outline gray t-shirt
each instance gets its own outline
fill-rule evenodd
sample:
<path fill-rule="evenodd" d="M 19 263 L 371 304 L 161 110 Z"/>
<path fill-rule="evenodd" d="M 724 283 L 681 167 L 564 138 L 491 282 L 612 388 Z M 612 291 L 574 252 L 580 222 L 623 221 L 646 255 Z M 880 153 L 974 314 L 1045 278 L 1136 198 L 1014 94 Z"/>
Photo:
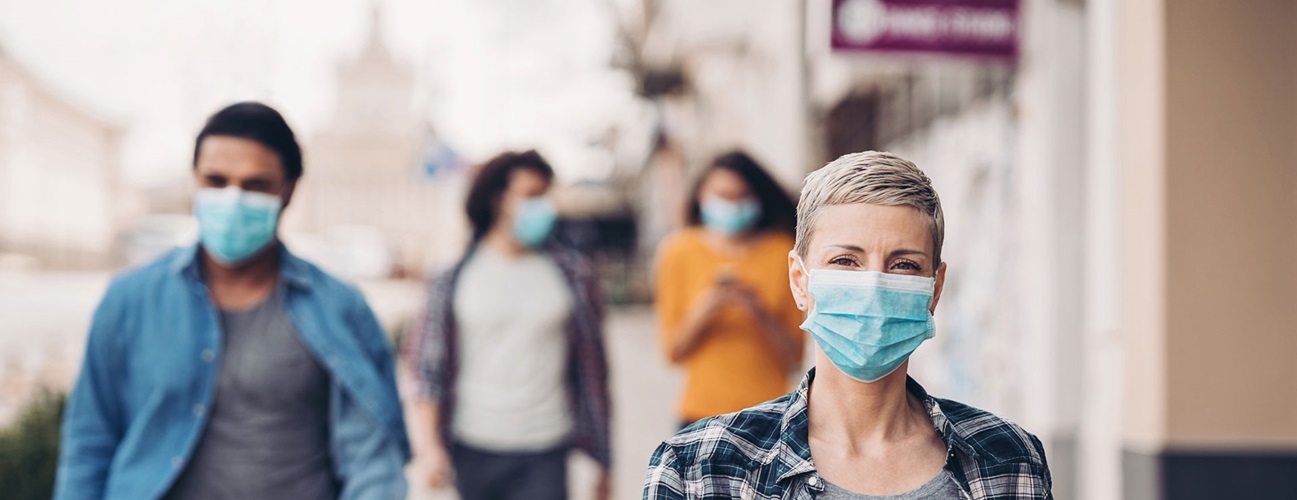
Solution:
<path fill-rule="evenodd" d="M 458 328 L 458 370 L 455 411 L 452 420 L 452 430 L 456 439 L 473 448 L 500 453 L 542 452 L 562 447 L 567 440 L 572 426 L 572 413 L 565 381 L 569 374 L 567 331 L 566 326 L 572 314 L 573 298 L 563 273 L 547 254 L 537 252 L 516 256 L 504 255 L 484 246 L 474 253 L 464 266 L 457 285 L 453 306 Z"/>
<path fill-rule="evenodd" d="M 825 480 L 825 491 L 816 498 L 831 500 L 937 500 L 962 499 L 963 495 L 960 487 L 951 473 L 944 469 L 923 485 L 914 490 L 896 495 L 866 495 L 846 490 Z"/>
<path fill-rule="evenodd" d="M 214 400 L 206 427 L 191 459 L 168 495 L 172 499 L 321 499 L 337 497 L 338 487 L 331 470 L 328 421 L 329 377 L 300 339 L 285 310 L 285 289 L 281 283 L 266 301 L 249 310 L 221 313 L 224 348 Z"/>

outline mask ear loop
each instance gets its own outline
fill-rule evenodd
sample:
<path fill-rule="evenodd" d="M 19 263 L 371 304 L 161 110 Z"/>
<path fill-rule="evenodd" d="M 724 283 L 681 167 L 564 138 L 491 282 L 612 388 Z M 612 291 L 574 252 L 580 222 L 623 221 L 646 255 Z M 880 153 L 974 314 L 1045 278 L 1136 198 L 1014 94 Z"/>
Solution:
<path fill-rule="evenodd" d="M 800 255 L 798 254 L 794 254 L 797 262 L 799 266 L 805 275 L 809 278 L 809 271 Z"/>

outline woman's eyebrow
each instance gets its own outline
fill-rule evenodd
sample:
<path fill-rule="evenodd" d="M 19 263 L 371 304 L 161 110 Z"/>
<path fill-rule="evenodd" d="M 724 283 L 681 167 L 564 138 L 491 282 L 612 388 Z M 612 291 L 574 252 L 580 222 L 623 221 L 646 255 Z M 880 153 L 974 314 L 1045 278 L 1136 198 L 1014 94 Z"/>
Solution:
<path fill-rule="evenodd" d="M 889 258 L 892 258 L 905 255 L 919 255 L 927 257 L 928 253 L 920 250 L 910 249 L 898 249 L 889 253 Z M 839 248 L 858 253 L 865 253 L 864 249 L 858 246 L 847 244 L 829 244 L 824 246 L 827 248 Z"/>
<path fill-rule="evenodd" d="M 828 248 L 839 248 L 858 253 L 864 253 L 864 249 L 860 247 L 854 245 L 844 244 L 828 244 L 823 247 Z"/>
<path fill-rule="evenodd" d="M 927 252 L 911 249 L 898 249 L 893 251 L 889 254 L 889 258 L 894 258 L 899 256 L 908 255 L 920 255 L 928 258 Z"/>

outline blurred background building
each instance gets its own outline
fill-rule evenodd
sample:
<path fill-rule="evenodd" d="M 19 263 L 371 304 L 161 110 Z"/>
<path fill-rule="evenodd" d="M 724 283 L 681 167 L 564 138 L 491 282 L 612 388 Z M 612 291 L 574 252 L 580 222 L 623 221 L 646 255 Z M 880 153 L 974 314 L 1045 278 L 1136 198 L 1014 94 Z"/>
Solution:
<path fill-rule="evenodd" d="M 170 6 L 135 0 L 194 33 L 150 23 L 135 28 L 174 41 L 180 54 L 125 51 L 125 72 L 89 86 L 98 46 L 145 47 L 126 27 L 65 29 L 47 7 L 0 3 L 0 41 L 26 65 L 0 53 L 0 424 L 7 420 L 36 384 L 66 385 L 75 368 L 91 309 L 111 270 L 190 239 L 188 151 L 205 115 L 233 100 L 262 99 L 283 109 L 306 147 L 306 174 L 284 224 L 290 245 L 338 273 L 359 281 L 389 328 L 398 329 L 420 301 L 417 278 L 458 257 L 467 241 L 460 205 L 472 166 L 505 148 L 537 148 L 557 166 L 564 238 L 597 256 L 615 310 L 609 331 L 617 404 L 617 497 L 635 496 L 651 447 L 673 429 L 669 407 L 679 378 L 656 355 L 646 276 L 660 238 L 683 223 L 683 204 L 696 174 L 713 155 L 738 147 L 750 151 L 794 194 L 804 174 L 844 153 L 869 149 L 893 150 L 924 167 L 941 193 L 947 220 L 948 286 L 937 318 L 938 336 L 915 355 L 914 375 L 936 394 L 968 402 L 1018 421 L 1045 441 L 1059 499 L 1297 498 L 1297 272 L 1283 264 L 1297 253 L 1297 3 L 1287 0 L 810 0 L 356 1 Z M 107 121 L 73 102 L 88 102 L 124 118 Z M 95 13 L 94 3 L 66 0 L 54 6 Z"/>
<path fill-rule="evenodd" d="M 392 276 L 419 275 L 427 264 L 445 264 L 466 245 L 466 231 L 459 207 L 463 198 L 465 165 L 449 146 L 433 135 L 431 126 L 414 107 L 414 79 L 410 69 L 396 61 L 382 39 L 381 11 L 376 5 L 370 15 L 368 38 L 358 55 L 338 68 L 334 116 L 323 129 L 305 141 L 304 147 L 311 169 L 301 182 L 297 203 L 303 208 L 288 212 L 285 229 L 296 234 L 295 243 L 304 247 L 306 257 L 328 264 L 337 273 L 356 277 L 385 278 Z"/>
<path fill-rule="evenodd" d="M 0 47 L 0 267 L 75 268 L 103 267 L 113 262 L 112 248 L 122 222 L 121 208 L 125 195 L 120 175 L 119 153 L 122 129 L 90 108 L 75 102 L 57 88 L 39 78 Z"/>

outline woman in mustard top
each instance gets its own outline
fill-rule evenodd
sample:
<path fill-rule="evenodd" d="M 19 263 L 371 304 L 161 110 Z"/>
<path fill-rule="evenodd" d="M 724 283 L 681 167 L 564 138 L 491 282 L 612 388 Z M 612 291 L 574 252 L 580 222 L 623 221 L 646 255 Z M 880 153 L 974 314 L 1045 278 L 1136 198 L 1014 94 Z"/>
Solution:
<path fill-rule="evenodd" d="M 686 368 L 686 381 L 678 412 L 684 425 L 709 416 L 737 411 L 788 393 L 791 374 L 801 366 L 804 342 L 799 325 L 803 319 L 791 296 L 786 268 L 787 255 L 793 246 L 795 207 L 785 191 L 747 154 L 736 152 L 717 157 L 700 176 L 691 193 L 687 210 L 688 226 L 667 237 L 658 251 L 655 281 L 656 303 L 662 346 L 669 360 Z"/>

